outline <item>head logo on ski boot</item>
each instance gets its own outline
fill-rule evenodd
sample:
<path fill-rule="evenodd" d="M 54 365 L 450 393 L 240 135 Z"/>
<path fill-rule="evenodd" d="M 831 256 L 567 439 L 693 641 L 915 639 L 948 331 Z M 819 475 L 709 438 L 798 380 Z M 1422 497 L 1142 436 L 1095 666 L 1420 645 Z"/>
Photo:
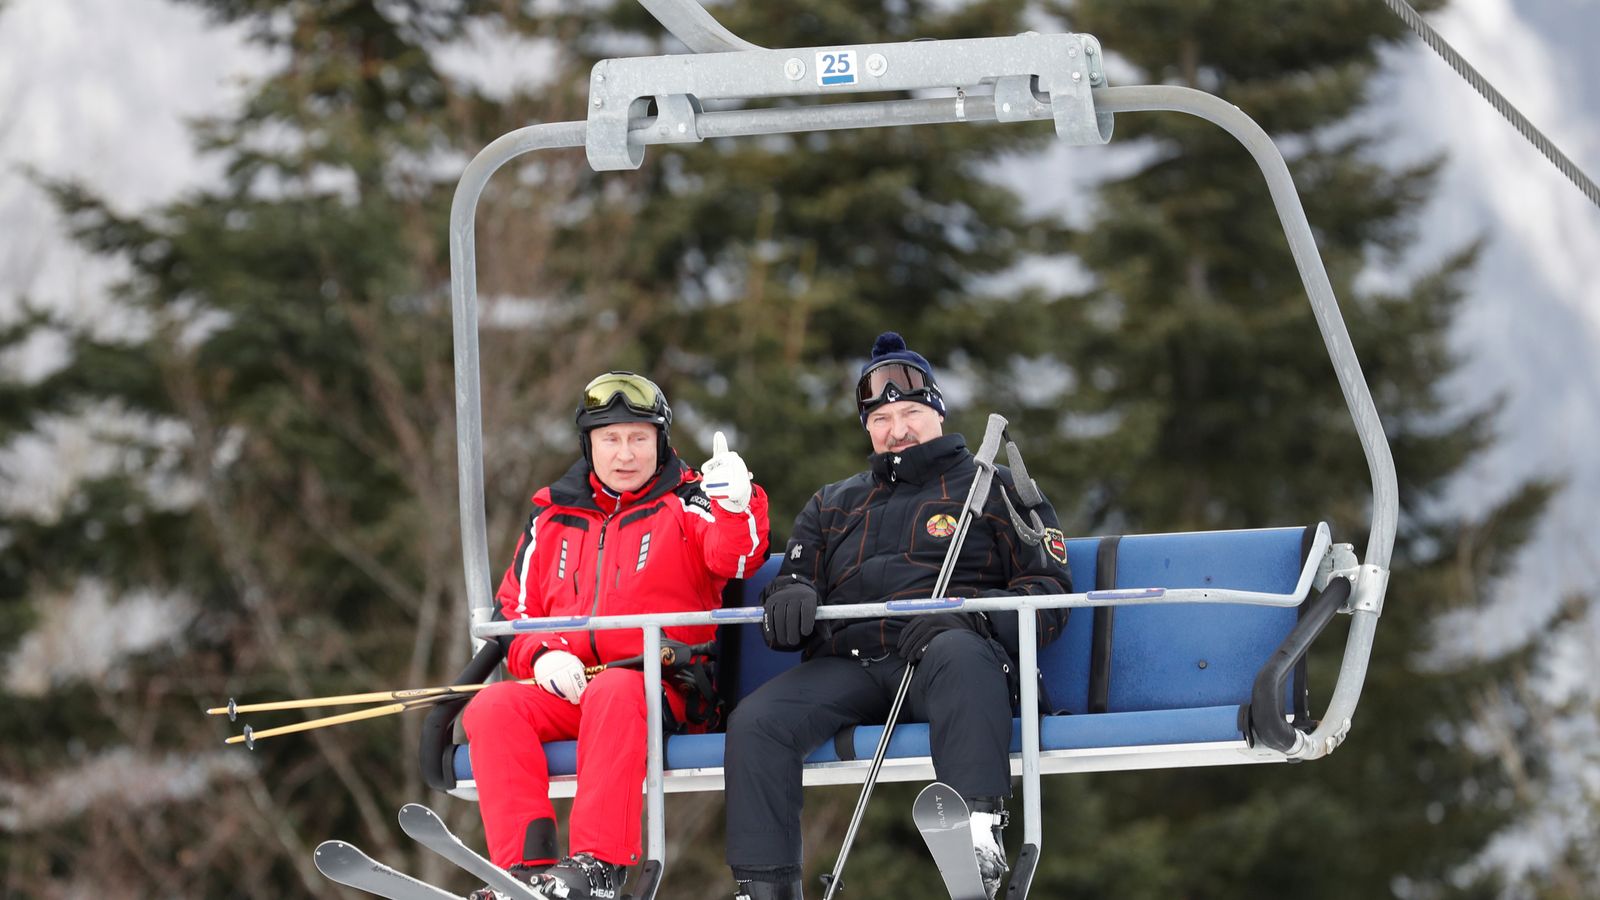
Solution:
<path fill-rule="evenodd" d="M 599 860 L 589 853 L 579 853 L 563 859 L 549 869 L 535 877 L 531 884 L 534 892 L 546 900 L 616 900 L 626 876 L 626 868 Z"/>

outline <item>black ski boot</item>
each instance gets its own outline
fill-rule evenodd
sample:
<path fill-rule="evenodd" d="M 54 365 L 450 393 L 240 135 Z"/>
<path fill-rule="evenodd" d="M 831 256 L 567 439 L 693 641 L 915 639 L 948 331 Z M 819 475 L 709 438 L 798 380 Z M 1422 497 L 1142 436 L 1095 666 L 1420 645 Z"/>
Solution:
<path fill-rule="evenodd" d="M 538 875 L 548 869 L 549 865 L 531 865 L 519 863 L 507 868 L 508 874 L 520 881 L 531 884 Z M 487 886 L 469 894 L 467 900 L 508 900 L 506 895 Z"/>
<path fill-rule="evenodd" d="M 784 883 L 751 880 L 751 881 L 737 881 L 737 891 L 733 900 L 803 900 L 803 890 L 801 882 L 797 879 L 790 882 Z"/>
<path fill-rule="evenodd" d="M 565 858 L 533 879 L 531 885 L 535 893 L 546 900 L 617 900 L 626 879 L 626 867 L 598 860 L 591 853 L 579 853 Z"/>

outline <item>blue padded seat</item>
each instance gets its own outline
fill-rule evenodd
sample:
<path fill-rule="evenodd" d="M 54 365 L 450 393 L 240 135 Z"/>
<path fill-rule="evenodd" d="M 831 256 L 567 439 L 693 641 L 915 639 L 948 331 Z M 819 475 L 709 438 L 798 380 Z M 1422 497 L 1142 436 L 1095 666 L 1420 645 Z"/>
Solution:
<path fill-rule="evenodd" d="M 1073 611 L 1063 636 L 1040 652 L 1041 686 L 1052 710 L 1066 713 L 1041 717 L 1041 750 L 1046 751 L 1243 741 L 1239 707 L 1248 703 L 1254 677 L 1298 619 L 1296 608 L 1215 604 L 1124 606 L 1114 612 L 1106 712 L 1089 714 L 1093 617 L 1087 610 Z M 1069 540 L 1068 553 L 1076 592 L 1109 587 L 1225 588 L 1283 593 L 1294 589 L 1303 565 L 1306 527 L 1241 531 L 1127 536 L 1117 543 L 1113 583 L 1097 584 L 1100 537 Z M 741 699 L 767 680 L 799 662 L 799 654 L 770 651 L 752 625 L 728 625 L 720 629 L 730 697 Z M 723 766 L 723 736 L 711 734 L 669 736 L 666 741 L 666 771 Z M 929 754 L 927 725 L 912 722 L 897 727 L 886 754 L 889 759 L 922 758 Z M 740 605 L 757 605 L 761 589 L 775 576 L 782 558 L 774 555 L 742 585 Z M 575 774 L 576 743 L 562 740 L 545 746 L 551 776 Z M 878 725 L 855 728 L 851 736 L 855 759 L 871 759 L 883 727 Z M 834 742 L 828 742 L 808 756 L 807 763 L 840 762 Z M 459 746 L 453 763 L 458 781 L 471 779 L 467 746 Z M 1014 720 L 1011 751 L 1020 753 L 1020 720 Z"/>

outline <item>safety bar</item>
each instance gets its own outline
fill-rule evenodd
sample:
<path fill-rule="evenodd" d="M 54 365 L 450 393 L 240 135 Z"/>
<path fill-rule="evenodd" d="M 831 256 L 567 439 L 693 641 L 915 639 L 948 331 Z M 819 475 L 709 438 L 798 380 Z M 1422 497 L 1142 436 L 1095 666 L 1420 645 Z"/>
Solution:
<path fill-rule="evenodd" d="M 1032 609 L 1215 603 L 1295 608 L 1303 602 L 1332 543 L 1328 525 L 1320 522 L 1293 593 L 1278 593 L 1212 588 L 1131 588 L 1060 594 L 977 598 L 915 598 L 874 603 L 819 606 L 816 619 L 874 618 L 949 611 L 982 612 L 1015 611 L 1023 608 L 1023 601 Z M 657 626 L 716 625 L 760 622 L 763 614 L 761 607 L 733 607 L 697 612 L 593 616 L 541 617 L 483 623 L 471 627 L 473 637 L 484 639 L 525 633 L 576 630 L 609 630 Z"/>

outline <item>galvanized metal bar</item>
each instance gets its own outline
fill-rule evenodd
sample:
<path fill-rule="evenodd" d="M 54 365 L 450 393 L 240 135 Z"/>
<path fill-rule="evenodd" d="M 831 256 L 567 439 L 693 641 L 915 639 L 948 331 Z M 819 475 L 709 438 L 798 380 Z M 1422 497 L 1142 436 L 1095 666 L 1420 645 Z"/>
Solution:
<path fill-rule="evenodd" d="M 1183 112 L 1211 121 L 1230 133 L 1251 153 L 1266 179 L 1282 225 L 1366 457 L 1373 486 L 1371 534 L 1364 561 L 1387 570 L 1390 564 L 1398 514 L 1398 485 L 1392 454 L 1326 271 L 1288 166 L 1268 134 L 1238 108 L 1209 93 L 1175 86 L 1136 86 L 1097 89 L 1094 93 L 1096 108 L 1110 113 L 1159 110 Z"/>
<path fill-rule="evenodd" d="M 643 627 L 644 686 L 647 715 L 647 770 L 645 783 L 646 803 L 647 859 L 666 864 L 663 773 L 664 767 L 664 749 L 661 674 L 661 628 L 655 624 Z"/>
<path fill-rule="evenodd" d="M 533 632 L 581 630 L 608 630 L 634 628 L 653 623 L 664 627 L 717 624 L 751 624 L 761 622 L 761 607 L 747 607 L 698 612 L 622 615 L 618 616 L 534 618 L 491 622 L 473 626 L 474 636 L 485 638 Z M 1173 589 L 1151 588 L 1064 594 L 1029 595 L 1026 599 L 1035 609 L 1204 604 L 1230 604 L 1291 608 L 1300 605 L 1288 595 L 1271 595 L 1222 589 Z M 1019 610 L 1023 599 L 1014 596 L 952 599 L 934 606 L 932 601 L 905 600 L 888 603 L 871 603 L 820 606 L 816 614 L 817 620 L 906 616 L 946 612 L 1002 612 Z M 922 608 L 913 606 L 921 601 L 930 604 Z"/>
<path fill-rule="evenodd" d="M 488 558 L 485 509 L 475 244 L 475 213 L 481 194 L 490 177 L 507 161 L 534 150 L 582 146 L 585 126 L 581 121 L 528 126 L 509 133 L 489 144 L 468 164 L 453 196 L 450 223 L 450 249 L 459 504 L 464 570 L 470 618 L 475 625 L 486 624 L 493 602 L 493 577 Z"/>
<path fill-rule="evenodd" d="M 639 0 L 640 4 L 671 33 L 697 54 L 762 49 L 758 46 L 738 37 L 720 23 L 696 0 Z"/>
<path fill-rule="evenodd" d="M 1097 89 L 1096 107 L 1112 113 L 1153 110 L 1179 111 L 1204 118 L 1228 131 L 1247 148 L 1263 172 L 1354 423 L 1367 460 L 1373 486 L 1371 530 L 1364 561 L 1370 568 L 1356 584 L 1352 604 L 1356 607 L 1339 674 L 1327 710 L 1318 728 L 1290 753 L 1300 758 L 1315 758 L 1333 751 L 1348 733 L 1368 669 L 1378 614 L 1387 583 L 1398 519 L 1398 485 L 1392 454 L 1286 162 L 1266 132 L 1235 106 L 1205 92 L 1173 86 L 1140 86 Z"/>
<path fill-rule="evenodd" d="M 1021 758 L 1023 797 L 1024 842 L 1042 850 L 1042 813 L 1040 775 L 1040 735 L 1038 681 L 1037 613 L 1033 605 L 1025 600 L 1018 608 L 1020 658 L 1019 662 L 1020 694 L 1019 698 L 1021 729 Z"/>

